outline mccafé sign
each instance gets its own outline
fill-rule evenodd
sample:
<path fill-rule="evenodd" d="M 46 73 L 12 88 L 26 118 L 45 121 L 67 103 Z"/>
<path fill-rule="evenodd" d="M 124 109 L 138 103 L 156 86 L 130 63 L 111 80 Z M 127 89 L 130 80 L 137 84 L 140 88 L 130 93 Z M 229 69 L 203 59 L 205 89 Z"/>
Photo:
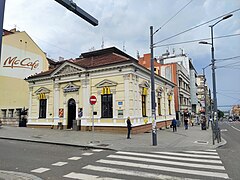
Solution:
<path fill-rule="evenodd" d="M 34 69 L 38 68 L 39 64 L 39 60 L 34 60 L 36 61 L 31 60 L 31 58 L 18 59 L 17 57 L 9 57 L 4 61 L 3 66 L 4 67 L 8 67 L 13 69 L 14 68 L 24 68 L 32 70 L 36 70 Z"/>

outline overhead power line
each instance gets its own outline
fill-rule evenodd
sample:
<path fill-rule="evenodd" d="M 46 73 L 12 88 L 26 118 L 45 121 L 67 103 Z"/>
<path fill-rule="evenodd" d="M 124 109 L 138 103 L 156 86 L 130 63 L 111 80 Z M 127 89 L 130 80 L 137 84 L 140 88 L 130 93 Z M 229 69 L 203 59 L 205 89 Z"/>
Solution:
<path fill-rule="evenodd" d="M 153 46 L 156 47 L 162 47 L 175 45 L 184 44 L 197 42 L 202 41 L 206 41 L 212 39 L 210 38 L 204 38 L 202 39 L 197 39 L 193 40 L 185 41 L 180 42 L 172 43 L 161 45 Z M 232 34 L 223 36 L 214 37 L 214 39 L 218 39 L 231 37 L 238 36 L 240 35 L 240 33 L 236 34 Z"/>
<path fill-rule="evenodd" d="M 176 34 L 177 35 L 173 35 L 169 37 L 157 42 L 152 45 L 155 45 L 161 43 L 165 41 L 173 38 L 180 35 L 192 30 L 202 26 L 218 19 L 225 17 L 227 15 L 231 14 L 240 10 L 240 8 L 239 8 L 235 10 L 227 13 L 223 15 L 217 17 L 213 19 L 206 22 L 200 24 L 188 29 Z"/>
<path fill-rule="evenodd" d="M 234 62 L 234 63 L 227 64 L 223 66 L 217 66 L 217 68 L 230 67 L 233 65 L 239 64 L 240 65 L 239 63 L 240 63 L 240 61 L 238 62 Z M 235 67 L 235 66 L 234 65 L 234 67 Z"/>
<path fill-rule="evenodd" d="M 236 56 L 227 58 L 219 59 L 214 59 L 217 61 L 225 61 L 234 59 L 239 58 L 240 58 L 240 56 Z"/>
<path fill-rule="evenodd" d="M 190 0 L 186 5 L 182 7 L 179 11 L 168 20 L 160 27 L 152 34 L 154 34 L 164 27 L 166 25 L 175 17 L 184 9 L 194 0 Z"/>

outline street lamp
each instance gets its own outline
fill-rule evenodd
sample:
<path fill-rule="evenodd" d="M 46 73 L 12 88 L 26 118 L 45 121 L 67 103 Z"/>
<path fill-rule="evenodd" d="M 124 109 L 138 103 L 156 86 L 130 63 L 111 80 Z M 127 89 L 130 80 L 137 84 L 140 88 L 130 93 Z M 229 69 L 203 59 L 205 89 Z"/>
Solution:
<path fill-rule="evenodd" d="M 215 118 L 216 124 L 216 128 L 218 131 L 218 118 L 216 112 L 217 114 L 217 105 L 216 88 L 216 82 L 215 71 L 216 67 L 215 67 L 214 50 L 213 31 L 213 27 L 219 23 L 220 22 L 229 18 L 233 16 L 234 15 L 230 14 L 225 16 L 224 17 L 212 25 L 208 26 L 211 28 L 211 43 L 210 43 L 203 41 L 199 42 L 199 44 L 207 44 L 211 45 L 211 54 L 212 58 L 211 62 L 212 68 L 212 75 L 213 91 L 213 101 L 214 105 L 213 110 L 213 117 L 212 117 L 214 121 L 214 117 L 216 113 L 216 120 Z"/>

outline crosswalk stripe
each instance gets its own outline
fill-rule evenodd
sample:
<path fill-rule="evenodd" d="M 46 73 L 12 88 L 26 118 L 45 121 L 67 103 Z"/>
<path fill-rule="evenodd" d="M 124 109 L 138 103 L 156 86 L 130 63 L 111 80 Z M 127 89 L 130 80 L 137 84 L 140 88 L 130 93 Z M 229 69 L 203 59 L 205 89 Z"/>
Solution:
<path fill-rule="evenodd" d="M 37 173 L 41 173 L 51 170 L 48 168 L 36 168 L 38 169 L 31 170 L 31 172 Z"/>
<path fill-rule="evenodd" d="M 110 155 L 106 157 L 110 158 L 121 159 L 129 160 L 140 161 L 156 163 L 163 164 L 175 165 L 182 166 L 198 168 L 217 169 L 215 170 L 225 170 L 224 166 L 216 166 L 205 164 L 186 163 L 182 162 L 172 161 L 163 160 L 155 159 L 144 158 L 136 157 L 125 156 L 117 155 Z"/>
<path fill-rule="evenodd" d="M 199 151 L 184 151 L 184 152 L 198 154 L 205 154 L 214 155 L 218 155 L 218 153 L 217 152 L 213 152 Z"/>
<path fill-rule="evenodd" d="M 86 174 L 80 173 L 78 173 L 72 172 L 68 174 L 63 176 L 64 177 L 73 179 L 86 180 L 86 179 L 91 180 L 120 180 L 122 179 L 111 178 L 105 177 L 101 177 L 93 175 Z"/>
<path fill-rule="evenodd" d="M 176 156 L 191 157 L 205 158 L 214 159 L 220 159 L 220 157 L 218 156 L 202 155 L 194 154 L 185 153 L 181 153 L 167 152 L 153 152 L 157 154 L 172 155 Z"/>
<path fill-rule="evenodd" d="M 68 164 L 68 162 L 58 162 L 51 165 L 55 166 L 62 166 Z"/>
<path fill-rule="evenodd" d="M 122 169 L 106 167 L 100 166 L 88 165 L 82 168 L 85 169 L 96 171 L 112 173 L 117 174 L 133 176 L 137 177 L 141 177 L 155 179 L 162 179 L 162 180 L 166 179 L 177 180 L 181 180 L 185 179 L 186 180 L 186 178 L 183 178 L 171 176 L 159 174 L 150 173 L 139 171 L 126 170 Z"/>
<path fill-rule="evenodd" d="M 91 151 L 96 152 L 101 152 L 105 150 L 101 149 L 94 149 Z"/>
<path fill-rule="evenodd" d="M 116 154 L 132 155 L 138 156 L 149 157 L 157 158 L 166 159 L 177 160 L 188 161 L 197 162 L 208 163 L 221 164 L 223 163 L 219 160 L 202 159 L 192 158 L 187 158 L 177 157 L 167 156 L 155 154 L 138 153 L 131 152 L 119 151 L 115 153 L 118 153 Z"/>
<path fill-rule="evenodd" d="M 212 152 L 216 152 L 216 150 L 214 149 L 207 149 L 209 150 L 204 150 L 207 151 Z"/>
<path fill-rule="evenodd" d="M 99 163 L 108 164 L 124 166 L 140 168 L 155 170 L 159 170 L 171 172 L 186 174 L 196 175 L 203 176 L 215 177 L 222 178 L 229 178 L 227 174 L 226 173 L 212 172 L 207 171 L 193 170 L 178 168 L 168 167 L 164 166 L 160 166 L 145 164 L 135 163 L 123 161 L 118 161 L 106 160 L 102 159 L 97 161 Z"/>

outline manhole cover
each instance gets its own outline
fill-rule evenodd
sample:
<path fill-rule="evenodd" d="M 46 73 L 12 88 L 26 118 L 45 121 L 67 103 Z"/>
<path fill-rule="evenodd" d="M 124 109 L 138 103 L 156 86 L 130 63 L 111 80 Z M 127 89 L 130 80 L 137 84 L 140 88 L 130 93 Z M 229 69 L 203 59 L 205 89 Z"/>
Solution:
<path fill-rule="evenodd" d="M 88 143 L 93 144 L 97 144 L 101 142 L 99 141 L 91 141 Z"/>
<path fill-rule="evenodd" d="M 39 136 L 31 136 L 34 138 L 38 138 L 39 139 L 43 137 Z"/>
<path fill-rule="evenodd" d="M 194 143 L 203 144 L 208 144 L 208 142 L 207 141 L 197 140 L 199 141 L 195 141 Z"/>

